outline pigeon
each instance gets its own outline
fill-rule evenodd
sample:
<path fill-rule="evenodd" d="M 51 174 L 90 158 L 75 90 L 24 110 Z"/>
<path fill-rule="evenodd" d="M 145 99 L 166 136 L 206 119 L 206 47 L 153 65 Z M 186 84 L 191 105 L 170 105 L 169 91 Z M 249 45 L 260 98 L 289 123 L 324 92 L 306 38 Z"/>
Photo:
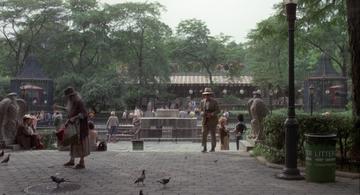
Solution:
<path fill-rule="evenodd" d="M 10 154 L 8 154 L 8 156 L 4 159 L 0 162 L 2 163 L 8 163 L 10 159 Z"/>
<path fill-rule="evenodd" d="M 168 182 L 169 184 L 169 182 L 171 178 L 171 177 L 167 178 L 164 178 L 160 180 L 156 181 L 158 182 L 164 185 L 162 186 L 165 186 Z"/>
<path fill-rule="evenodd" d="M 64 182 L 65 182 L 67 181 L 63 178 L 61 178 L 54 176 L 49 177 L 53 180 L 52 181 L 56 183 L 57 184 L 57 188 L 59 188 L 59 185 Z"/>
<path fill-rule="evenodd" d="M 214 160 L 214 163 L 217 163 L 218 161 L 219 160 Z"/>
<path fill-rule="evenodd" d="M 2 150 L 1 154 L 0 152 L 0 157 L 4 156 L 4 150 Z"/>
<path fill-rule="evenodd" d="M 139 195 L 143 195 L 143 191 L 141 189 L 139 192 Z"/>
<path fill-rule="evenodd" d="M 135 180 L 134 184 L 139 184 L 141 182 L 144 186 L 144 181 L 146 177 L 145 176 L 145 170 L 142 170 L 142 173 L 140 177 Z"/>

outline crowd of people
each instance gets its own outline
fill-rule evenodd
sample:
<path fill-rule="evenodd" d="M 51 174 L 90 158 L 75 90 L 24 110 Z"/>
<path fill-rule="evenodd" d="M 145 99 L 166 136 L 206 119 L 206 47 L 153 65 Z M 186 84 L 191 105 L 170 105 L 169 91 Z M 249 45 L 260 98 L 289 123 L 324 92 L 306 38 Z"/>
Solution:
<path fill-rule="evenodd" d="M 66 99 L 67 103 L 64 107 L 56 105 L 54 106 L 55 110 L 53 115 L 51 117 L 43 112 L 35 115 L 27 114 L 23 116 L 22 124 L 18 125 L 16 136 L 16 143 L 20 145 L 24 149 L 43 149 L 42 136 L 37 131 L 37 121 L 45 119 L 52 120 L 53 124 L 55 127 L 58 140 L 61 146 L 69 146 L 70 154 L 70 160 L 63 165 L 66 166 L 74 166 L 75 169 L 81 169 L 85 168 L 85 157 L 90 154 L 91 146 L 96 140 L 96 132 L 94 129 L 94 124 L 88 120 L 88 112 L 83 101 L 78 93 L 71 87 L 68 87 L 64 92 L 64 96 Z M 67 112 L 67 117 L 64 123 L 63 120 L 62 112 Z M 75 166 L 75 158 L 80 158 L 79 162 Z"/>
<path fill-rule="evenodd" d="M 106 142 L 113 142 L 113 136 L 118 130 L 120 123 L 119 119 L 116 115 L 115 111 L 111 111 L 105 126 L 108 131 L 106 141 L 99 144 L 94 123 L 94 113 L 88 112 L 83 101 L 78 93 L 73 88 L 69 87 L 64 92 L 64 96 L 67 100 L 66 107 L 55 105 L 55 109 L 53 114 L 42 112 L 33 115 L 29 114 L 24 115 L 22 124 L 18 126 L 16 137 L 16 142 L 21 145 L 24 149 L 40 149 L 44 148 L 41 135 L 37 133 L 37 122 L 42 120 L 51 121 L 51 124 L 54 125 L 60 146 L 67 146 L 70 152 L 70 160 L 63 165 L 65 166 L 74 166 L 75 169 L 81 169 L 85 168 L 85 157 L 89 155 L 91 150 L 96 150 L 100 146 L 106 148 Z M 198 106 L 192 102 L 189 103 L 189 109 L 180 111 L 179 117 L 198 117 L 202 119 L 202 152 L 207 152 L 207 142 L 209 132 L 211 136 L 211 145 L 210 152 L 215 152 L 216 144 L 216 136 L 218 132 L 221 150 L 229 150 L 230 134 L 233 133 L 236 139 L 236 147 L 239 151 L 239 141 L 243 139 L 246 128 L 244 121 L 244 117 L 241 113 L 237 117 L 238 121 L 234 129 L 228 128 L 229 111 L 220 111 L 217 100 L 213 96 L 213 91 L 209 88 L 205 88 L 202 94 L 203 98 Z M 144 114 L 141 109 L 136 108 L 131 114 L 126 111 L 121 115 L 123 119 L 128 119 L 130 116 L 132 120 L 134 139 L 140 139 L 140 119 Z M 259 119 L 252 113 L 253 120 L 252 121 L 255 125 Z M 257 96 L 254 96 L 251 103 L 258 101 Z M 80 158 L 78 164 L 74 163 L 76 158 Z M 66 112 L 66 119 L 64 119 L 63 112 Z"/>
<path fill-rule="evenodd" d="M 210 152 L 215 152 L 216 144 L 216 133 L 218 132 L 220 140 L 220 150 L 229 150 L 230 133 L 234 133 L 236 138 L 237 151 L 239 148 L 239 142 L 243 137 L 247 127 L 244 122 L 244 117 L 241 113 L 237 117 L 238 122 L 233 130 L 232 130 L 227 127 L 229 116 L 230 115 L 228 111 L 220 111 L 218 103 L 213 96 L 213 91 L 209 88 L 205 88 L 204 92 L 202 93 L 203 97 L 200 104 L 200 108 L 202 119 L 202 145 L 203 149 L 202 152 L 207 152 L 207 139 L 209 132 L 211 136 L 211 147 Z M 221 116 L 219 117 L 220 112 Z"/>

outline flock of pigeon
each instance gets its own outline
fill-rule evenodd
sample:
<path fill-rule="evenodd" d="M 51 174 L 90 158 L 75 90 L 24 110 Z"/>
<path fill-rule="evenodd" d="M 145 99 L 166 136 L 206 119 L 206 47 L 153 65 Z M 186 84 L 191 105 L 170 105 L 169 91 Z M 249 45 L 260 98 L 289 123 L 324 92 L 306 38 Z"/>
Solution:
<path fill-rule="evenodd" d="M 52 176 L 50 177 L 53 182 L 57 184 L 57 188 L 59 188 L 61 183 L 65 182 L 69 182 L 70 181 L 56 176 Z M 142 174 L 135 180 L 134 184 L 140 185 L 138 184 L 142 183 L 142 185 L 146 185 L 144 183 L 146 177 L 145 172 L 145 170 L 142 170 Z M 168 178 L 164 178 L 157 181 L 158 182 L 162 184 L 164 188 L 170 181 L 171 177 Z M 139 192 L 139 195 L 143 195 L 143 191 L 141 189 Z"/>
<path fill-rule="evenodd" d="M 145 174 L 145 170 L 142 170 L 142 172 L 141 176 L 136 179 L 134 183 L 135 184 L 139 185 L 141 182 L 143 186 L 144 184 L 145 186 L 144 182 L 145 178 L 146 178 Z M 167 178 L 164 178 L 156 181 L 162 184 L 164 188 L 170 181 L 171 177 Z M 143 191 L 141 189 L 139 192 L 139 195 L 143 195 Z"/>
<path fill-rule="evenodd" d="M 50 177 L 53 182 L 57 184 L 57 188 L 59 188 L 61 183 L 65 182 L 69 182 L 69 181 L 63 178 L 61 178 L 56 176 L 52 176 Z M 142 170 L 141 176 L 137 178 L 134 183 L 135 184 L 139 185 L 141 182 L 143 186 L 144 184 L 145 186 L 144 182 L 146 177 L 145 174 L 145 170 Z M 164 188 L 170 181 L 171 177 L 167 177 L 169 178 L 164 178 L 156 181 L 163 185 Z M 1 162 L 1 164 L 7 164 L 10 160 L 10 154 L 8 154 L 6 158 L 4 158 Z M 2 150 L 2 152 L 0 154 L 0 158 L 2 158 L 5 154 L 4 150 Z M 142 189 L 141 191 L 140 189 L 139 195 L 142 195 L 143 193 Z"/>
<path fill-rule="evenodd" d="M 139 184 L 141 182 L 144 186 L 144 181 L 146 177 L 145 174 L 145 170 L 142 170 L 142 172 L 141 176 L 136 179 L 134 183 L 135 184 Z M 162 186 L 165 186 L 170 181 L 171 177 L 167 178 L 164 178 L 157 181 L 158 182 L 164 185 Z"/>

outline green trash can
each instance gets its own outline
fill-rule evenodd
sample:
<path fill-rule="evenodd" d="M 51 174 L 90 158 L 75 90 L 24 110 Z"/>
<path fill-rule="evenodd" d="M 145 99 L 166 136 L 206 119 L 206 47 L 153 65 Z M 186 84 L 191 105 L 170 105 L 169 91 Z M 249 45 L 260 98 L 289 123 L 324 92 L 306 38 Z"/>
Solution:
<path fill-rule="evenodd" d="M 306 140 L 305 146 L 306 164 L 306 181 L 323 183 L 324 182 L 335 182 L 336 160 L 336 134 L 305 134 Z"/>

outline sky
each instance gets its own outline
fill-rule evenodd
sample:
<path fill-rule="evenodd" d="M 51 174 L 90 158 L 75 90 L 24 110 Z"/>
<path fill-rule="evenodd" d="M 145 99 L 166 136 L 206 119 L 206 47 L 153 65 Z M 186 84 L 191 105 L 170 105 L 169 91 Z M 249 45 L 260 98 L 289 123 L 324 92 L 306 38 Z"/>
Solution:
<path fill-rule="evenodd" d="M 256 24 L 272 15 L 276 12 L 273 8 L 274 4 L 283 2 L 282 0 L 155 0 L 158 2 L 165 6 L 167 11 L 163 13 L 161 18 L 163 22 L 170 26 L 174 30 L 180 21 L 187 19 L 195 18 L 204 21 L 210 30 L 212 35 L 218 35 L 222 33 L 233 37 L 236 42 L 246 42 L 246 37 L 250 30 L 256 28 Z M 99 0 L 99 2 L 111 4 L 118 3 L 129 2 L 134 0 Z M 136 0 L 142 2 L 146 2 L 145 0 Z M 147 0 L 147 2 L 153 2 L 154 0 Z"/>

